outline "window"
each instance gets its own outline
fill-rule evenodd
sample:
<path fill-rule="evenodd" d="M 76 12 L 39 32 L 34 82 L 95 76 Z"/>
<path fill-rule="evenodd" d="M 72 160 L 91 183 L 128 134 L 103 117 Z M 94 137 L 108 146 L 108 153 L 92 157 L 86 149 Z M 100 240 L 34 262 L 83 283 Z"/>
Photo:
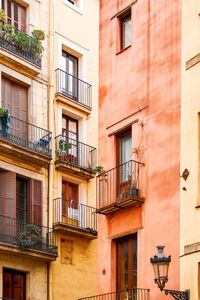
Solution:
<path fill-rule="evenodd" d="M 137 287 L 137 234 L 136 234 L 129 236 L 118 239 L 116 244 L 117 248 L 116 259 L 117 259 L 116 264 L 116 281 L 117 291 L 128 289 L 138 288 Z M 124 299 L 122 296 L 123 300 L 127 299 L 127 294 Z"/>
<path fill-rule="evenodd" d="M 8 23 L 12 24 L 16 29 L 25 32 L 26 30 L 26 8 L 22 6 L 16 2 L 12 0 L 2 0 L 2 9 L 4 9 L 7 16 L 7 19 Z"/>
<path fill-rule="evenodd" d="M 25 273 L 18 271 L 4 268 L 3 271 L 3 298 L 8 299 L 22 300 L 26 300 L 26 273 Z"/>
<path fill-rule="evenodd" d="M 130 9 L 124 13 L 123 14 L 119 16 L 120 21 L 120 25 L 121 45 L 121 50 L 125 49 L 126 48 L 130 45 L 131 45 L 132 39 L 132 31 L 131 14 L 131 9 Z"/>
<path fill-rule="evenodd" d="M 61 79 L 62 81 L 62 92 L 66 94 L 66 95 L 74 100 L 77 100 L 78 98 L 78 78 L 77 80 L 78 74 L 78 58 L 64 51 L 62 51 L 62 64 L 64 72 Z"/>

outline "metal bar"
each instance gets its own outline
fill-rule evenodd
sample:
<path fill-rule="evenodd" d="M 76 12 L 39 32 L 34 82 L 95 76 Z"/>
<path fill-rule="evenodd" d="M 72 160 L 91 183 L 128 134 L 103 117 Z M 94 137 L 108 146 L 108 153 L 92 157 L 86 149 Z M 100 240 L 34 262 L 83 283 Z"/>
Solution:
<path fill-rule="evenodd" d="M 57 255 L 57 246 L 54 237 L 54 231 L 48 227 L 36 224 L 26 222 L 23 220 L 17 219 L 2 215 L 0 215 L 0 242 L 11 245 L 17 246 L 23 249 L 32 249 L 53 254 Z"/>
<path fill-rule="evenodd" d="M 96 208 L 71 200 L 69 201 L 61 198 L 57 198 L 53 200 L 53 217 L 54 215 L 53 223 L 54 225 L 60 223 L 72 226 L 79 228 L 84 229 L 95 235 L 97 234 L 97 219 Z"/>
<path fill-rule="evenodd" d="M 92 88 L 92 85 L 80 79 L 73 75 L 68 73 L 65 71 L 60 69 L 56 69 L 57 85 L 57 93 L 61 94 L 85 106 L 91 109 L 92 96 L 91 92 Z"/>
<path fill-rule="evenodd" d="M 5 124 L 5 121 L 4 123 L 1 117 L 0 120 L 0 139 L 2 139 L 22 147 L 41 154 L 46 156 L 51 157 L 52 153 L 52 133 L 49 131 L 32 124 L 11 116 L 9 124 Z"/>

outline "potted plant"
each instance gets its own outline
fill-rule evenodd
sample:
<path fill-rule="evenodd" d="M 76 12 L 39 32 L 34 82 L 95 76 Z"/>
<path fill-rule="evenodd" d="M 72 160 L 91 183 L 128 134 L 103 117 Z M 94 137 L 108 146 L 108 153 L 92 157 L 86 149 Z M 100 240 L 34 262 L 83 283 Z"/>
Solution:
<path fill-rule="evenodd" d="M 56 155 L 59 159 L 63 160 L 64 159 L 65 161 L 67 154 L 67 150 L 71 149 L 71 144 L 62 139 L 60 139 L 59 142 L 59 148 L 60 149 L 56 150 Z"/>
<path fill-rule="evenodd" d="M 8 109 L 0 107 L 0 132 L 1 130 L 4 134 L 9 127 L 10 125 L 10 114 Z"/>
<path fill-rule="evenodd" d="M 26 224 L 23 229 L 18 235 L 18 242 L 20 247 L 25 248 L 30 248 L 35 246 L 36 244 L 41 243 L 41 229 L 39 225 L 33 224 Z"/>
<path fill-rule="evenodd" d="M 139 191 L 138 187 L 137 182 L 136 180 L 132 180 L 130 184 L 129 191 L 130 196 L 138 196 L 139 195 Z"/>

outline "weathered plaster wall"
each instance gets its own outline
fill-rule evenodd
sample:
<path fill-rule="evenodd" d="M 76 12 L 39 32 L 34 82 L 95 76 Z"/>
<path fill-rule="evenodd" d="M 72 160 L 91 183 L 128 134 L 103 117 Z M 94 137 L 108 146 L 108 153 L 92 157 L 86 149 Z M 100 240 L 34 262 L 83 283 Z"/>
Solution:
<path fill-rule="evenodd" d="M 179 289 L 179 205 L 180 197 L 179 186 L 180 148 L 180 39 L 181 13 L 181 1 L 168 2 L 163 0 L 155 1 L 137 1 L 132 7 L 132 46 L 117 55 L 117 19 L 110 19 L 116 13 L 129 5 L 132 1 L 102 1 L 100 5 L 100 89 L 99 116 L 99 161 L 107 170 L 115 165 L 115 137 L 108 137 L 109 134 L 139 119 L 145 119 L 145 125 L 143 131 L 137 123 L 132 125 L 133 148 L 141 143 L 145 150 L 142 159 L 145 165 L 142 171 L 142 194 L 146 199 L 141 211 L 136 208 L 128 208 L 122 213 L 117 216 L 118 221 L 110 226 L 110 218 L 103 216 L 99 216 L 99 250 L 98 254 L 99 272 L 99 294 L 115 290 L 115 264 L 111 256 L 111 242 L 109 228 L 116 232 L 123 234 L 134 231 L 138 231 L 138 287 L 151 288 L 150 299 L 165 299 L 153 282 L 153 272 L 149 260 L 150 256 L 154 255 L 156 251 L 155 246 L 163 243 L 166 247 L 165 252 L 172 255 L 172 262 L 170 267 L 168 288 Z M 137 218 L 130 219 L 129 215 L 133 216 L 137 213 Z M 112 125 L 126 117 L 125 121 Z M 106 268 L 106 274 L 101 273 Z"/>

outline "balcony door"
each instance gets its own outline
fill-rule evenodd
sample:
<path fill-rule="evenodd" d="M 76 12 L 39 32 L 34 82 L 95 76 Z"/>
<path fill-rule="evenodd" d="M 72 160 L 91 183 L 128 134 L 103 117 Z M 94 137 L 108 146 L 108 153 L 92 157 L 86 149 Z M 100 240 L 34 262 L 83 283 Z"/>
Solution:
<path fill-rule="evenodd" d="M 2 0 L 1 2 L 2 8 L 5 12 L 7 16 L 7 19 L 8 23 L 12 24 L 16 29 L 25 32 L 26 30 L 26 8 L 21 5 L 17 2 L 12 0 Z"/>
<path fill-rule="evenodd" d="M 3 299 L 9 299 L 22 300 L 26 300 L 26 273 L 14 270 L 4 268 L 3 271 Z"/>
<path fill-rule="evenodd" d="M 78 100 L 78 58 L 66 52 L 67 51 L 62 51 L 62 69 L 66 72 L 63 72 L 62 85 L 62 92 L 66 94 L 66 95 L 74 100 Z"/>
<path fill-rule="evenodd" d="M 62 183 L 62 222 L 71 225 L 78 226 L 79 221 L 78 202 L 78 185 L 70 182 L 64 181 Z"/>
<path fill-rule="evenodd" d="M 20 139 L 20 144 L 25 143 L 27 142 L 28 126 L 27 128 L 28 116 L 28 91 L 27 87 L 23 86 L 4 77 L 2 77 L 2 100 L 1 104 L 3 108 L 8 108 L 11 114 L 14 118 L 11 119 L 10 129 L 9 127 L 8 131 L 16 141 L 17 143 L 16 139 Z"/>
<path fill-rule="evenodd" d="M 120 293 L 120 295 L 119 300 L 136 300 L 136 294 L 134 298 L 134 291 L 132 291 L 132 289 L 137 288 L 137 234 L 121 238 L 116 240 L 116 253 L 116 283 L 117 291 L 121 291 L 124 290 L 129 289 L 129 292 L 124 292 Z"/>
<path fill-rule="evenodd" d="M 118 198 L 122 200 L 127 197 L 129 193 L 128 188 L 129 190 L 132 173 L 132 165 L 130 161 L 132 156 L 132 135 L 131 131 L 126 131 L 118 136 L 117 141 L 117 165 L 119 166 L 117 169 L 117 192 Z"/>
<path fill-rule="evenodd" d="M 66 150 L 65 148 L 66 154 L 66 160 L 71 163 L 77 164 L 78 160 L 78 121 L 69 117 L 65 115 L 63 115 L 62 118 L 62 135 L 66 144 Z"/>
<path fill-rule="evenodd" d="M 20 231 L 20 225 L 23 229 L 23 225 L 26 224 L 28 217 L 29 214 L 28 209 L 30 206 L 28 205 L 29 201 L 28 196 L 28 180 L 18 177 L 17 176 L 16 185 L 16 217 L 18 221 L 18 228 Z"/>

